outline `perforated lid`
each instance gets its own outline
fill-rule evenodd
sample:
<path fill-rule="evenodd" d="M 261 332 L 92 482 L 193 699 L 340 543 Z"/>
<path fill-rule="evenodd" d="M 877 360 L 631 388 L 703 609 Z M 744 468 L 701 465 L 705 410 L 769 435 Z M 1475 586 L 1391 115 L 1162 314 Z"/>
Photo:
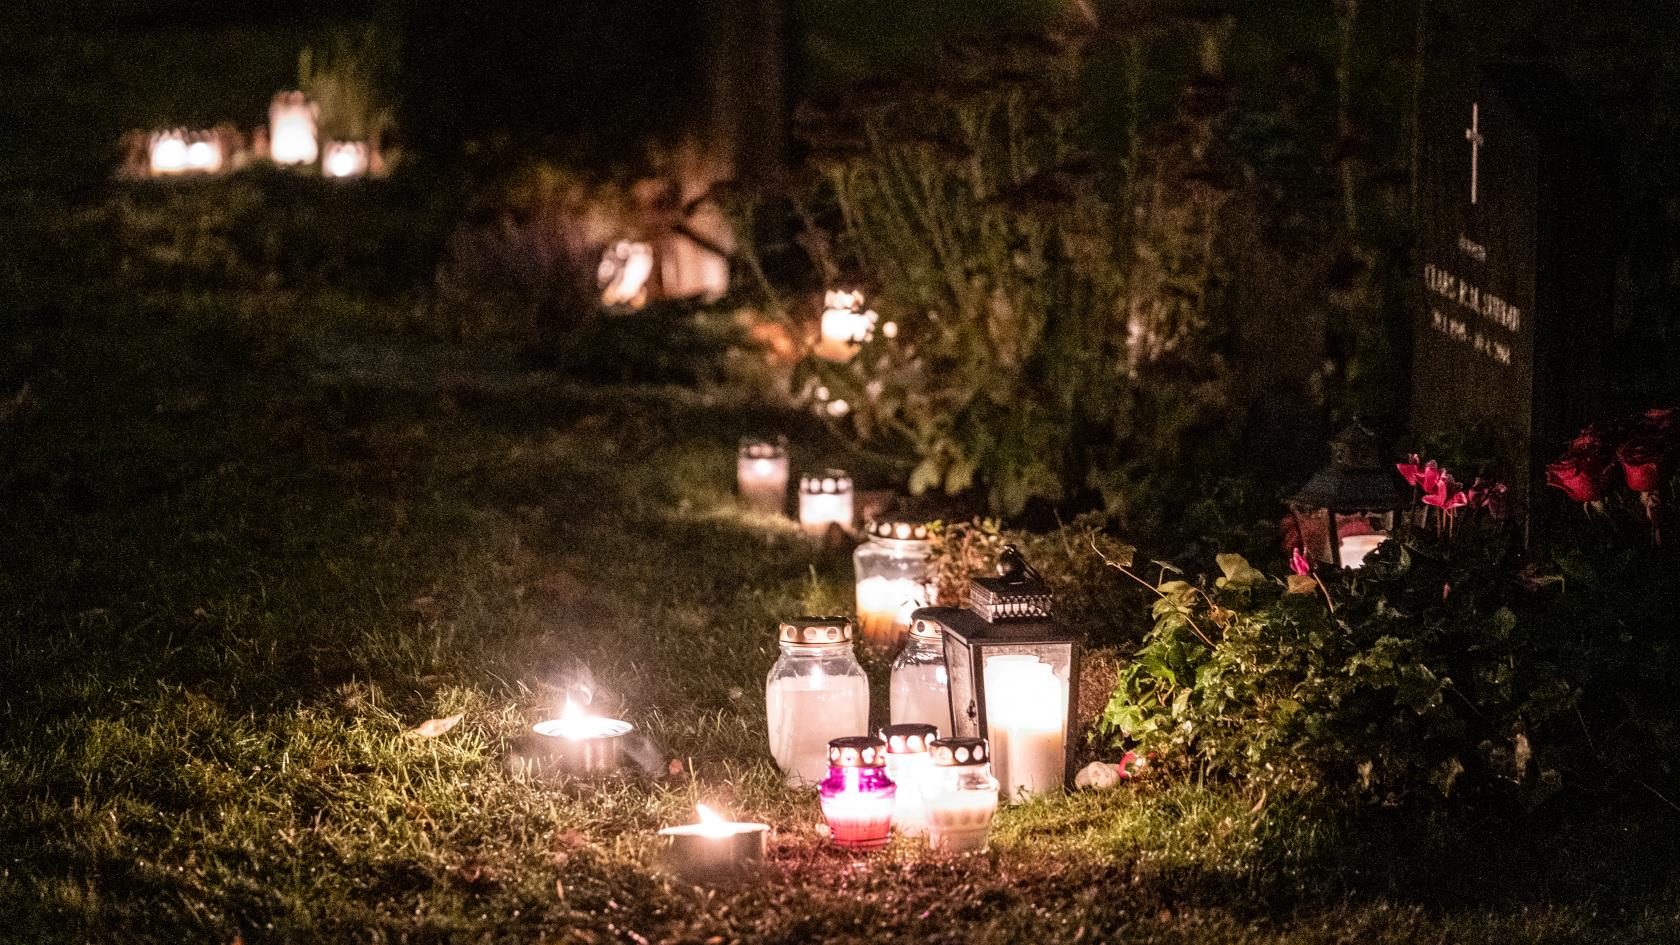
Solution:
<path fill-rule="evenodd" d="M 930 538 L 927 522 L 901 513 L 888 513 L 871 519 L 866 523 L 864 531 L 868 537 L 891 540 L 916 541 L 926 541 Z"/>
<path fill-rule="evenodd" d="M 936 766 L 975 766 L 987 764 L 989 760 L 989 747 L 986 739 L 975 737 L 947 737 L 933 740 L 929 747 L 933 762 Z"/>
<path fill-rule="evenodd" d="M 853 487 L 852 479 L 844 470 L 830 469 L 818 474 L 802 474 L 800 488 L 802 493 L 815 494 L 839 494 L 851 492 Z"/>
<path fill-rule="evenodd" d="M 893 755 L 922 753 L 927 751 L 929 745 L 937 736 L 937 726 L 928 723 L 913 722 L 892 724 L 881 729 L 880 735 L 886 744 L 888 753 Z"/>
<path fill-rule="evenodd" d="M 786 644 L 805 645 L 826 645 L 852 642 L 853 637 L 853 627 L 850 620 L 843 616 L 801 616 L 780 623 L 778 630 L 779 642 Z"/>
<path fill-rule="evenodd" d="M 787 455 L 787 438 L 777 433 L 776 435 L 751 435 L 742 437 L 739 446 L 739 455 L 744 458 L 757 459 L 771 459 L 782 458 Z"/>
<path fill-rule="evenodd" d="M 886 747 L 882 739 L 872 736 L 849 736 L 830 740 L 828 744 L 829 765 L 837 767 L 876 768 L 884 767 L 886 763 Z"/>

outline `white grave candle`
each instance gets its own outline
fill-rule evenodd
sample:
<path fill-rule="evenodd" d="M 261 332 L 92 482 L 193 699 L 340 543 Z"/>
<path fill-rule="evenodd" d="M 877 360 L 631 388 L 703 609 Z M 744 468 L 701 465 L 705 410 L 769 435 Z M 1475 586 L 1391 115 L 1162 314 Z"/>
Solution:
<path fill-rule="evenodd" d="M 987 658 L 985 669 L 988 732 L 991 744 L 992 765 L 1005 799 L 1060 792 L 1064 787 L 1066 759 L 1064 733 L 1069 688 L 1047 664 L 1030 655 L 1000 655 Z"/>
<path fill-rule="evenodd" d="M 1366 557 L 1377 549 L 1389 536 L 1380 534 L 1349 535 L 1340 539 L 1339 546 L 1340 559 L 1343 567 L 1351 569 L 1358 569 L 1364 565 Z"/>

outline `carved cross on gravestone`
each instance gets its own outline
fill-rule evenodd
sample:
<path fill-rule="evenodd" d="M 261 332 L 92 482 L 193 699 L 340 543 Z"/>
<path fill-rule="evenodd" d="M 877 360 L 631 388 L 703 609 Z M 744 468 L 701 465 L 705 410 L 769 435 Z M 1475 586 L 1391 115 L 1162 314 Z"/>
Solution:
<path fill-rule="evenodd" d="M 1469 128 L 1465 130 L 1465 139 L 1470 142 L 1471 148 L 1470 181 L 1470 203 L 1474 206 L 1478 201 L 1479 154 L 1484 139 L 1479 130 L 1479 103 L 1471 102 L 1471 123 Z"/>

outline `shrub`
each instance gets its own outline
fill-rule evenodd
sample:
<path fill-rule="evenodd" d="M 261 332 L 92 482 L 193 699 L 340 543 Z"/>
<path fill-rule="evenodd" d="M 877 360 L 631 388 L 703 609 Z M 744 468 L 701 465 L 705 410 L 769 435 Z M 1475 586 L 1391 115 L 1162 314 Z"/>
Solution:
<path fill-rule="evenodd" d="M 1649 753 L 1680 717 L 1669 685 L 1676 648 L 1648 621 L 1670 592 L 1656 578 L 1663 565 L 1616 552 L 1614 570 L 1582 568 L 1581 550 L 1559 557 L 1560 567 L 1545 577 L 1537 566 L 1516 572 L 1502 542 L 1459 542 L 1448 556 L 1391 541 L 1361 570 L 1322 579 L 1272 580 L 1235 554 L 1219 557 L 1222 574 L 1211 583 L 1173 579 L 1158 583 L 1153 626 L 1132 663 L 1124 669 L 1098 730 L 1110 740 L 1160 755 L 1166 766 L 1292 790 L 1337 789 L 1385 803 L 1424 802 L 1467 793 L 1537 805 L 1567 785 L 1586 789 L 1669 780 L 1668 762 Z"/>

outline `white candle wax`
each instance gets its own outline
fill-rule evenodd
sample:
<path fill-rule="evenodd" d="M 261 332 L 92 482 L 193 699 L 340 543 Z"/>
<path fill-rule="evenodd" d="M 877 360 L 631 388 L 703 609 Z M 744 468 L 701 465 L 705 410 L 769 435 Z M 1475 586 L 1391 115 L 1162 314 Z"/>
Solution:
<path fill-rule="evenodd" d="M 931 757 L 926 751 L 902 755 L 887 754 L 887 777 L 897 786 L 892 817 L 894 828 L 903 836 L 921 836 L 927 832 L 927 814 L 923 783 L 932 773 Z"/>
<path fill-rule="evenodd" d="M 825 493 L 802 492 L 800 496 L 800 521 L 802 529 L 812 537 L 824 537 L 829 531 L 831 526 L 837 524 L 843 529 L 850 531 L 854 516 L 853 493 L 849 489 L 845 492 Z"/>
<path fill-rule="evenodd" d="M 743 500 L 748 507 L 763 514 L 782 514 L 789 477 L 787 457 L 742 457 L 738 458 L 738 488 Z"/>
<path fill-rule="evenodd" d="M 993 656 L 986 661 L 987 723 L 992 752 L 992 767 L 1006 799 L 1059 792 L 1064 788 L 1065 771 L 1064 729 L 1068 695 L 1067 684 L 1054 675 L 1052 668 L 1031 655 Z"/>
<path fill-rule="evenodd" d="M 937 791 L 929 797 L 927 811 L 929 848 L 951 852 L 964 852 L 984 850 L 987 844 L 990 825 L 998 803 L 996 790 Z"/>
<path fill-rule="evenodd" d="M 1364 565 L 1366 557 L 1384 542 L 1388 536 L 1379 534 L 1366 534 L 1341 537 L 1339 544 L 1339 551 L 1342 567 L 1357 569 Z"/>
<path fill-rule="evenodd" d="M 773 680 L 767 688 L 767 709 L 768 731 L 772 755 L 790 783 L 818 783 L 826 777 L 828 770 L 828 741 L 868 730 L 868 682 L 861 676 L 825 676 L 793 677 Z"/>
<path fill-rule="evenodd" d="M 892 578 L 877 576 L 859 581 L 856 586 L 857 611 L 862 633 L 867 641 L 896 640 L 909 630 L 911 613 L 917 608 L 926 606 L 927 590 L 921 582 L 908 578 Z"/>
<path fill-rule="evenodd" d="M 900 666 L 894 669 L 891 677 L 889 710 L 891 723 L 922 722 L 934 725 L 942 732 L 952 732 L 947 669 L 943 664 Z"/>

